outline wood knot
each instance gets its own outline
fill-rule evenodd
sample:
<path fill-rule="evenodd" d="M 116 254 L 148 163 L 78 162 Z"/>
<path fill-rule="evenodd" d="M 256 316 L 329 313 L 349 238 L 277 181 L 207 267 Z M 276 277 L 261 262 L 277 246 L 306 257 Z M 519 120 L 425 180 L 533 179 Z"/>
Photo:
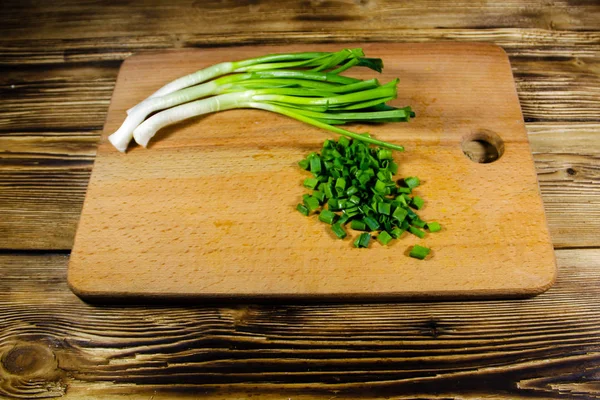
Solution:
<path fill-rule="evenodd" d="M 28 376 L 33 376 L 43 378 L 48 378 L 56 375 L 58 366 L 55 355 L 48 347 L 37 344 L 27 343 L 29 344 L 18 344 L 8 350 L 2 357 L 1 361 L 5 371 L 13 375 Z"/>

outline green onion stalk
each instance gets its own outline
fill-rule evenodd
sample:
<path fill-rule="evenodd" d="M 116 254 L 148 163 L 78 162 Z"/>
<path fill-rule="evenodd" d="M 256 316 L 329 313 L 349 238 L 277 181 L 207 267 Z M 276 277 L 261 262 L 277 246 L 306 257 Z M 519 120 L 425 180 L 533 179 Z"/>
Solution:
<path fill-rule="evenodd" d="M 361 49 L 345 49 L 334 53 L 315 52 L 307 53 L 276 54 L 240 61 L 220 63 L 180 78 L 168 84 L 128 111 L 127 117 L 119 129 L 109 137 L 110 142 L 121 152 L 125 152 L 132 139 L 145 147 L 158 130 L 164 127 L 195 116 L 237 108 L 252 108 L 278 113 L 327 130 L 368 143 L 396 150 L 403 150 L 401 146 L 373 139 L 367 134 L 359 134 L 337 127 L 348 122 L 385 122 L 406 121 L 415 116 L 410 107 L 396 108 L 384 104 L 396 98 L 398 79 L 381 86 L 377 79 L 362 80 L 338 74 L 354 66 L 363 66 L 381 72 L 384 63 L 379 59 L 366 58 Z"/>

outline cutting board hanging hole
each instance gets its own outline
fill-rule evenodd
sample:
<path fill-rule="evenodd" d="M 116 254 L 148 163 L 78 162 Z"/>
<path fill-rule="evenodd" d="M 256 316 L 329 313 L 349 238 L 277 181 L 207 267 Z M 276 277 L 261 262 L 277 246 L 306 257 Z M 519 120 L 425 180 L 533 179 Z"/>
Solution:
<path fill-rule="evenodd" d="M 490 130 L 481 129 L 469 135 L 462 140 L 461 147 L 464 155 L 472 161 L 479 163 L 492 163 L 499 159 L 504 154 L 504 142 L 498 134 Z"/>

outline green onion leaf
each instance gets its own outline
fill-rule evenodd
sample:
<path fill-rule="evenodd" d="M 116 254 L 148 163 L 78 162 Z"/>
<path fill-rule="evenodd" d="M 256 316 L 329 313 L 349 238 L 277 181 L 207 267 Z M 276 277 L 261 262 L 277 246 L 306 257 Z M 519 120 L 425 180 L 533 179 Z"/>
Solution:
<path fill-rule="evenodd" d="M 371 237 L 370 233 L 365 232 L 360 234 L 354 242 L 354 246 L 357 248 L 367 248 L 369 244 Z"/>
<path fill-rule="evenodd" d="M 377 240 L 384 246 L 388 244 L 393 238 L 389 233 L 385 231 L 381 231 L 377 237 Z"/>
<path fill-rule="evenodd" d="M 418 245 L 414 245 L 409 254 L 409 256 L 418 259 L 423 260 L 429 254 L 431 250 L 429 248 Z"/>

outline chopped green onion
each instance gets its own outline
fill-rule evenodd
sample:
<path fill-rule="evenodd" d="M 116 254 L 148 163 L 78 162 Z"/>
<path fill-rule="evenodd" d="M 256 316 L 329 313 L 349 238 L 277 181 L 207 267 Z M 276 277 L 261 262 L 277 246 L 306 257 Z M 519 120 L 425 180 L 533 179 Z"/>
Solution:
<path fill-rule="evenodd" d="M 417 226 L 415 227 L 423 228 L 426 226 L 426 222 L 417 217 L 411 221 L 412 225 Z"/>
<path fill-rule="evenodd" d="M 316 178 L 306 178 L 303 183 L 304 187 L 308 188 L 309 189 L 314 189 L 318 186 L 319 182 L 320 181 Z"/>
<path fill-rule="evenodd" d="M 390 215 L 391 211 L 391 205 L 390 203 L 386 203 L 380 202 L 377 206 L 377 211 L 381 214 L 386 215 Z"/>
<path fill-rule="evenodd" d="M 329 224 L 333 224 L 335 219 L 336 219 L 337 215 L 333 212 L 325 209 L 320 212 L 319 216 L 319 220 L 325 223 Z"/>
<path fill-rule="evenodd" d="M 393 238 L 389 233 L 385 231 L 381 231 L 377 237 L 377 240 L 383 245 L 387 245 Z"/>
<path fill-rule="evenodd" d="M 391 236 L 395 239 L 397 239 L 401 236 L 404 231 L 398 227 L 395 227 L 389 232 Z"/>
<path fill-rule="evenodd" d="M 366 235 L 359 235 L 354 242 L 356 247 L 367 247 L 372 236 L 367 232 L 373 232 L 373 237 L 385 246 L 393 239 L 398 239 L 406 230 L 422 239 L 427 234 L 422 228 L 432 231 L 442 229 L 437 222 L 426 224 L 413 209 L 421 209 L 425 202 L 418 196 L 411 197 L 411 186 L 418 185 L 418 178 L 410 177 L 403 181 L 407 186 L 399 186 L 400 181 L 393 179 L 397 166 L 389 156 L 388 152 L 378 148 L 371 148 L 359 140 L 341 139 L 337 140 L 325 140 L 321 153 L 313 152 L 306 157 L 304 163 L 299 163 L 300 167 L 307 166 L 314 176 L 306 181 L 307 186 L 315 186 L 311 195 L 303 195 L 303 206 L 298 208 L 301 213 L 317 212 L 319 220 L 332 226 L 332 230 L 337 237 L 342 238 L 348 236 L 344 226 L 350 221 L 350 228 L 356 231 L 362 231 Z"/>
<path fill-rule="evenodd" d="M 316 190 L 312 193 L 313 197 L 317 198 L 321 204 L 325 202 L 325 195 L 323 192 Z"/>
<path fill-rule="evenodd" d="M 311 212 L 316 210 L 320 207 L 320 203 L 318 199 L 312 196 L 308 197 L 309 198 L 304 199 L 304 204 L 308 209 Z"/>
<path fill-rule="evenodd" d="M 427 229 L 431 232 L 437 232 L 441 230 L 441 225 L 437 222 L 428 222 L 426 225 Z"/>
<path fill-rule="evenodd" d="M 422 238 L 425 236 L 425 232 L 415 227 L 411 226 L 408 229 L 410 233 L 420 238 Z"/>
<path fill-rule="evenodd" d="M 365 232 L 360 234 L 354 242 L 354 246 L 357 248 L 367 248 L 369 244 L 371 237 L 370 233 Z"/>
<path fill-rule="evenodd" d="M 305 159 L 302 160 L 298 162 L 299 167 L 305 170 L 307 170 L 308 169 L 310 164 L 309 160 Z"/>
<path fill-rule="evenodd" d="M 379 229 L 380 225 L 377 220 L 369 216 L 368 216 L 363 219 L 365 223 L 371 230 L 372 231 Z"/>
<path fill-rule="evenodd" d="M 338 222 L 332 225 L 332 229 L 334 233 L 338 238 L 343 239 L 348 235 L 342 225 Z"/>
<path fill-rule="evenodd" d="M 316 176 L 318 176 L 320 173 L 322 169 L 321 168 L 321 161 L 320 157 L 317 156 L 310 159 L 310 169 L 312 173 Z"/>
<path fill-rule="evenodd" d="M 302 204 L 298 204 L 296 208 L 300 213 L 306 216 L 308 216 L 310 212 L 308 208 L 304 205 Z"/>
<path fill-rule="evenodd" d="M 352 220 L 350 225 L 352 229 L 360 231 L 364 231 L 367 229 L 366 226 L 365 222 L 361 220 Z"/>
<path fill-rule="evenodd" d="M 392 214 L 392 217 L 396 219 L 397 221 L 401 222 L 406 218 L 407 214 L 407 210 L 401 207 L 397 207 Z"/>
<path fill-rule="evenodd" d="M 343 195 L 345 190 L 346 184 L 346 180 L 342 177 L 338 178 L 337 178 L 335 186 L 336 192 L 337 190 L 338 195 Z"/>
<path fill-rule="evenodd" d="M 418 177 L 407 177 L 409 178 L 405 178 L 404 181 L 407 186 L 408 187 L 412 189 L 420 185 L 420 181 Z"/>
<path fill-rule="evenodd" d="M 429 248 L 418 245 L 414 245 L 409 254 L 410 257 L 416 258 L 422 260 L 429 254 L 431 250 Z"/>
<path fill-rule="evenodd" d="M 412 199 L 411 206 L 412 206 L 418 210 L 419 210 L 423 207 L 424 203 L 424 201 L 421 197 L 417 196 L 414 196 Z"/>

